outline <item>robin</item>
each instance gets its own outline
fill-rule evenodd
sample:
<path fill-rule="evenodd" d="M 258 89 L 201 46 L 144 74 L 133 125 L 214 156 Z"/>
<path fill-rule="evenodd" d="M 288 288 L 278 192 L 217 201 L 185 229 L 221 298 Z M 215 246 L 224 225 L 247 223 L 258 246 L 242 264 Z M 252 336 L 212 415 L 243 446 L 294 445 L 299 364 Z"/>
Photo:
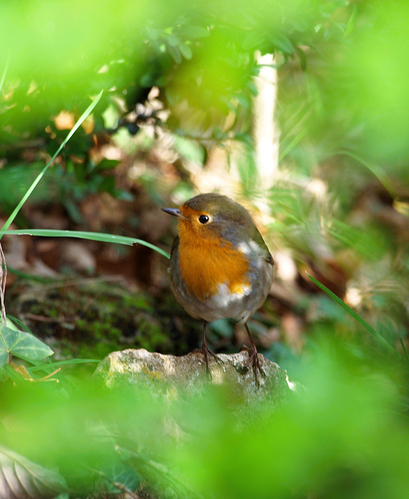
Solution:
<path fill-rule="evenodd" d="M 202 350 L 208 371 L 208 355 L 218 358 L 208 347 L 206 341 L 206 323 L 223 318 L 234 318 L 243 321 L 250 340 L 249 358 L 246 367 L 252 363 L 255 376 L 257 382 L 257 371 L 263 372 L 259 362 L 257 349 L 247 324 L 249 318 L 264 302 L 272 284 L 274 261 L 261 235 L 247 210 L 242 206 L 228 197 L 216 194 L 209 193 L 199 195 L 188 200 L 179 209 L 163 208 L 163 211 L 178 218 L 178 234 L 172 246 L 169 269 L 171 288 L 177 300 L 191 317 L 203 319 L 203 343 Z"/>

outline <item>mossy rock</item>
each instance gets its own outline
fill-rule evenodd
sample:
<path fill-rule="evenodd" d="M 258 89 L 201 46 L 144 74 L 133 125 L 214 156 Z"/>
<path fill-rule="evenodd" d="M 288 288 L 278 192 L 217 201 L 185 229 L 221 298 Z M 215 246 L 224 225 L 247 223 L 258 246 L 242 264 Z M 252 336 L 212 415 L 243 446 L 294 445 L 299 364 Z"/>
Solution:
<path fill-rule="evenodd" d="M 59 359 L 73 356 L 80 357 L 103 358 L 112 351 L 128 348 L 143 348 L 164 353 L 183 354 L 199 346 L 201 335 L 201 324 L 185 315 L 169 293 L 160 297 L 154 297 L 143 292 L 134 293 L 117 284 L 81 279 L 82 280 L 57 281 L 46 284 L 34 283 L 30 281 L 18 281 L 6 294 L 6 307 L 8 314 L 21 320 L 34 335 L 42 339 L 52 347 Z"/>

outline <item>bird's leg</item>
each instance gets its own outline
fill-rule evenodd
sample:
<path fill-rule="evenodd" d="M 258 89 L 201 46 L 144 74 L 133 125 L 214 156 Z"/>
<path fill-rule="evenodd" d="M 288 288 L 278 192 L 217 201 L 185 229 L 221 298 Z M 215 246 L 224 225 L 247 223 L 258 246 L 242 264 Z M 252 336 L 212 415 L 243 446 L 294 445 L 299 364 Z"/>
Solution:
<path fill-rule="evenodd" d="M 209 372 L 208 356 L 209 354 L 213 356 L 216 360 L 220 360 L 220 358 L 209 349 L 207 345 L 206 336 L 206 327 L 207 323 L 204 319 L 203 322 L 203 342 L 201 350 L 205 358 L 207 372 Z"/>
<path fill-rule="evenodd" d="M 264 372 L 261 367 L 258 356 L 258 352 L 254 341 L 250 333 L 247 323 L 244 323 L 247 333 L 248 334 L 251 346 L 251 349 L 249 349 L 249 358 L 245 365 L 245 367 L 249 367 L 252 362 L 253 364 L 253 369 L 257 385 L 259 384 L 258 379 L 257 371 L 259 371 L 261 375 L 264 375 Z"/>

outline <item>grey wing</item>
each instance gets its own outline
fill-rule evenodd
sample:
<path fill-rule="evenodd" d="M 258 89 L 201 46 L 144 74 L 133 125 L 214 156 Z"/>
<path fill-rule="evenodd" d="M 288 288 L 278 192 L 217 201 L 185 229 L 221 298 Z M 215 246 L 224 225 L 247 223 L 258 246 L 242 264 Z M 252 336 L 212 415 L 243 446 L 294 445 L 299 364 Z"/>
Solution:
<path fill-rule="evenodd" d="M 274 263 L 274 260 L 263 238 L 257 228 L 255 227 L 254 231 L 252 235 L 252 239 L 261 247 L 264 253 L 264 257 L 267 263 L 270 263 L 273 267 Z"/>

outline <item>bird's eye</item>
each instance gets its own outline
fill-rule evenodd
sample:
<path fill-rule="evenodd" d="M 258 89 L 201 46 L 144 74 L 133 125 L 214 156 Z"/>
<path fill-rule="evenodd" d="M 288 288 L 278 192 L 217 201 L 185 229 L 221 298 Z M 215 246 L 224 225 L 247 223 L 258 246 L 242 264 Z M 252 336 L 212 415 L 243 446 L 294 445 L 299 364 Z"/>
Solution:
<path fill-rule="evenodd" d="M 200 215 L 198 219 L 200 223 L 204 225 L 205 224 L 209 222 L 210 218 L 208 215 Z"/>

